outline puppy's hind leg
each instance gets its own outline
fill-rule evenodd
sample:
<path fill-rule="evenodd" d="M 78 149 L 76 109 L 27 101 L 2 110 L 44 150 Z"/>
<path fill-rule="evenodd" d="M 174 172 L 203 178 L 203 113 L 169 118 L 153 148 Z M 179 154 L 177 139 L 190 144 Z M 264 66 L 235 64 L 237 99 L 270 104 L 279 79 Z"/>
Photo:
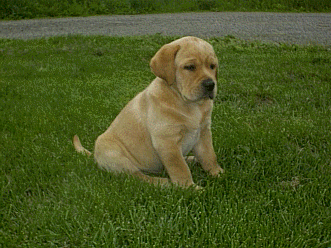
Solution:
<path fill-rule="evenodd" d="M 97 152 L 95 154 L 95 158 L 100 168 L 104 169 L 111 172 L 119 173 L 123 172 L 133 176 L 151 184 L 155 185 L 164 186 L 170 185 L 170 180 L 167 178 L 155 177 L 149 176 L 145 174 L 140 170 L 126 157 L 120 152 L 115 150 L 111 150 L 103 153 Z"/>
<path fill-rule="evenodd" d="M 137 172 L 132 173 L 133 176 L 138 178 L 151 184 L 158 186 L 169 186 L 170 184 L 170 180 L 168 178 L 154 177 L 149 176 L 145 174 L 140 171 L 135 171 Z"/>

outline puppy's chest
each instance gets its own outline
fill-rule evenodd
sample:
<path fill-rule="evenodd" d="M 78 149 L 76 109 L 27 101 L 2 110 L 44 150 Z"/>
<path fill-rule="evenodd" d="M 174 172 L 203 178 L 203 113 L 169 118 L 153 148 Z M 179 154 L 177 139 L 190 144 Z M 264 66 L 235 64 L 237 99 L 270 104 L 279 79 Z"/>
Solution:
<path fill-rule="evenodd" d="M 199 139 L 200 137 L 200 128 L 196 129 L 192 129 L 185 133 L 185 134 L 182 140 L 182 150 L 183 156 L 186 156 L 192 149 Z"/>
<path fill-rule="evenodd" d="M 182 152 L 185 157 L 193 148 L 200 138 L 200 135 L 202 126 L 206 125 L 211 120 L 208 117 L 199 111 L 198 111 L 194 113 L 196 114 L 191 115 L 191 118 L 186 119 L 186 131 L 183 136 L 182 143 Z"/>

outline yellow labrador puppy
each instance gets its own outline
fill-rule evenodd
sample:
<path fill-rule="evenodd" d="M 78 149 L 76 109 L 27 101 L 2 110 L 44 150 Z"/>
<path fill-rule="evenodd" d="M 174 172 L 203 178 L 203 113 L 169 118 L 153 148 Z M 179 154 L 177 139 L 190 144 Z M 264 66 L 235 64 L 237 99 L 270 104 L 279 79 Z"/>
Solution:
<path fill-rule="evenodd" d="M 148 87 L 129 102 L 105 132 L 96 139 L 94 157 L 100 167 L 109 171 L 129 173 L 151 183 L 165 185 L 171 182 L 182 187 L 189 187 L 194 185 L 191 173 L 184 157 L 191 151 L 204 170 L 214 176 L 224 171 L 218 164 L 212 143 L 211 124 L 211 116 L 213 103 L 217 90 L 217 77 L 218 61 L 212 46 L 204 40 L 194 37 L 185 37 L 164 45 L 155 55 L 149 64 L 156 77 Z M 80 143 L 78 136 L 74 136 L 74 148 L 79 152 L 90 154 Z M 143 173 L 158 173 L 165 168 L 170 178 L 151 177 Z"/>

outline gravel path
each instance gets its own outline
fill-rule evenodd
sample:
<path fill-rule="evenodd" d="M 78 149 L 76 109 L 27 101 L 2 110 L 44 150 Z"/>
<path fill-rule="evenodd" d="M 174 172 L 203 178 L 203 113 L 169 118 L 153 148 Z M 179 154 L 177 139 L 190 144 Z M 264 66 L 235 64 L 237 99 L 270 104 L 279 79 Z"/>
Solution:
<path fill-rule="evenodd" d="M 31 39 L 43 37 L 74 35 L 79 34 L 88 35 L 131 36 L 153 34 L 158 33 L 164 35 L 192 35 L 202 37 L 207 37 L 231 35 L 240 38 L 248 40 L 259 40 L 267 42 L 282 42 L 300 44 L 310 44 L 331 45 L 331 13 L 262 13 L 240 12 L 207 12 L 205 13 L 152 14 L 142 15 L 121 15 L 66 18 L 41 19 L 14 21 L 0 21 L 0 38 L 25 39 Z"/>

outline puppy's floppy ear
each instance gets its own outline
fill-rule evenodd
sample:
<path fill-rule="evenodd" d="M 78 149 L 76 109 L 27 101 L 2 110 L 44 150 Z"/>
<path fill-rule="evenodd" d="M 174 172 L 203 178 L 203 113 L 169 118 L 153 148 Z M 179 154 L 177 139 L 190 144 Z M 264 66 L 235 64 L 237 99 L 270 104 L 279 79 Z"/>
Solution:
<path fill-rule="evenodd" d="M 163 46 L 154 56 L 151 60 L 150 65 L 152 71 L 155 75 L 156 76 L 161 78 L 166 81 L 169 85 L 173 84 L 175 81 L 176 68 L 175 65 L 175 58 L 177 53 L 180 48 L 181 47 L 177 44 L 170 43 Z"/>

